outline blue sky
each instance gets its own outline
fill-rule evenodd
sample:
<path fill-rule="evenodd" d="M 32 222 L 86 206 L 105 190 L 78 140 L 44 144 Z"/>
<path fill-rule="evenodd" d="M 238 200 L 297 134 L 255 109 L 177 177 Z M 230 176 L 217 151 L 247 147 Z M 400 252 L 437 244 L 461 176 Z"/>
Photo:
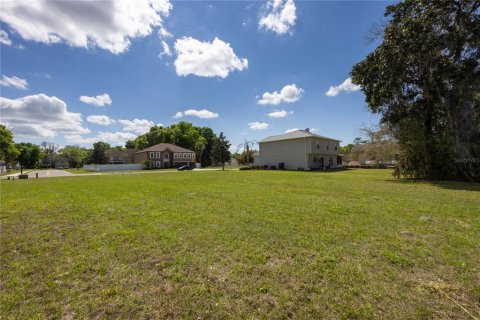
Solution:
<path fill-rule="evenodd" d="M 183 120 L 224 132 L 234 146 L 246 138 L 256 140 L 296 128 L 314 128 L 316 133 L 342 140 L 345 145 L 358 136 L 360 126 L 378 124 L 378 117 L 367 110 L 361 90 L 347 81 L 352 65 L 361 60 L 379 44 L 366 41 L 369 30 L 383 17 L 387 2 L 377 1 L 336 2 L 279 0 L 267 2 L 203 2 L 148 0 L 126 9 L 118 2 L 78 2 L 71 6 L 63 1 L 37 3 L 22 1 L 2 5 L 1 22 L 1 121 L 13 131 L 16 141 L 52 141 L 61 145 L 74 144 L 90 146 L 93 141 L 103 140 L 116 145 L 145 131 L 152 124 L 168 125 Z"/>

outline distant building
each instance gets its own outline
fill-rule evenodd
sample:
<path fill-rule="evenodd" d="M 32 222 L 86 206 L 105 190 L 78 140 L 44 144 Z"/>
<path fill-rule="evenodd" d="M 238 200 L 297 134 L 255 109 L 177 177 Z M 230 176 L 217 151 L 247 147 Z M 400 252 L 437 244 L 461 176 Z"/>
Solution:
<path fill-rule="evenodd" d="M 308 170 L 337 168 L 342 166 L 342 161 L 340 153 L 340 140 L 326 137 L 302 130 L 297 130 L 285 134 L 267 137 L 259 142 L 259 150 L 258 154 L 254 154 L 254 164 L 256 165 L 287 169 L 292 170 Z"/>
<path fill-rule="evenodd" d="M 158 168 L 162 168 L 179 167 L 187 164 L 191 166 L 195 166 L 195 152 L 172 144 L 164 143 L 160 143 L 135 153 L 135 163 L 149 163 L 150 167 Z"/>
<path fill-rule="evenodd" d="M 69 163 L 68 159 L 62 156 L 55 154 L 53 155 L 49 155 L 44 157 L 41 164 L 41 167 L 50 168 L 64 169 L 69 168 Z"/>
<path fill-rule="evenodd" d="M 111 150 L 107 151 L 108 163 L 111 164 L 128 164 L 135 163 L 135 154 L 136 150 L 132 149 L 127 149 L 123 150 Z"/>

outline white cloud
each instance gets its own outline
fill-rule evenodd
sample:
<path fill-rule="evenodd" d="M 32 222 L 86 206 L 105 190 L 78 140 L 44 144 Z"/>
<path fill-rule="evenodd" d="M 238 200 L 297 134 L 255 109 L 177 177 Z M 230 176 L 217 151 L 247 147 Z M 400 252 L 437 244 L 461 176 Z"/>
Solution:
<path fill-rule="evenodd" d="M 61 100 L 56 97 L 50 97 L 44 94 L 37 94 L 15 99 L 0 98 L 1 121 L 12 131 L 15 136 L 34 137 L 54 137 L 60 133 L 65 134 L 85 134 L 90 133 L 90 130 L 82 126 L 82 115 L 79 113 L 72 113 L 67 110 L 67 105 Z"/>
<path fill-rule="evenodd" d="M 128 140 L 134 139 L 138 136 L 134 134 L 129 132 L 100 132 L 97 136 L 99 140 L 107 142 L 114 144 L 123 144 Z"/>
<path fill-rule="evenodd" d="M 276 110 L 276 108 L 274 111 L 268 114 L 269 117 L 274 118 L 283 118 L 287 116 L 289 114 L 293 114 L 293 111 L 280 110 Z"/>
<path fill-rule="evenodd" d="M 99 141 L 100 140 L 96 137 L 82 137 L 82 136 L 78 134 L 73 134 L 75 135 L 64 135 L 64 139 L 68 142 L 70 143 L 81 144 L 92 144 Z"/>
<path fill-rule="evenodd" d="M 343 91 L 348 93 L 356 91 L 359 91 L 361 88 L 361 86 L 353 84 L 351 79 L 349 76 L 344 82 L 337 86 L 330 86 L 329 90 L 326 93 L 327 96 L 332 97 L 337 95 L 341 92 Z"/>
<path fill-rule="evenodd" d="M 295 25 L 296 17 L 296 8 L 295 4 L 293 0 L 272 0 L 267 3 L 267 13 L 260 18 L 259 24 L 259 28 L 264 28 L 273 31 L 278 34 L 281 35 L 288 33 L 291 33 L 291 28 Z"/>
<path fill-rule="evenodd" d="M 264 122 L 252 122 L 248 124 L 250 129 L 254 131 L 260 130 L 264 130 L 269 128 L 269 124 Z"/>
<path fill-rule="evenodd" d="M 224 78 L 228 76 L 230 72 L 237 70 L 241 71 L 248 67 L 248 60 L 237 57 L 230 45 L 217 38 L 210 42 L 202 42 L 196 39 L 189 37 L 184 37 L 175 41 L 175 49 L 177 57 L 174 63 L 177 75 L 181 76 L 194 75 L 202 77 L 217 77 Z"/>
<path fill-rule="evenodd" d="M 314 128 L 310 128 L 310 132 L 318 132 L 319 130 L 320 129 Z"/>
<path fill-rule="evenodd" d="M 159 29 L 159 35 L 160 37 L 165 39 L 166 38 L 170 38 L 174 36 L 169 32 L 162 26 Z"/>
<path fill-rule="evenodd" d="M 261 105 L 266 105 L 268 104 L 273 105 L 277 105 L 283 102 L 290 103 L 294 102 L 299 100 L 304 92 L 304 90 L 300 88 L 297 88 L 295 84 L 290 84 L 292 85 L 287 85 L 282 88 L 280 92 L 274 91 L 273 93 L 265 92 L 262 97 L 257 103 Z"/>
<path fill-rule="evenodd" d="M 107 116 L 103 115 L 90 115 L 92 116 L 88 116 L 87 119 L 88 122 L 100 125 L 107 126 L 115 123 L 116 121 L 113 119 Z"/>
<path fill-rule="evenodd" d="M 7 32 L 3 30 L 0 30 L 0 44 L 6 45 L 8 46 L 12 45 L 12 42 Z"/>
<path fill-rule="evenodd" d="M 135 119 L 131 120 L 118 120 L 119 123 L 123 125 L 123 131 L 129 132 L 133 132 L 137 134 L 143 134 L 149 131 L 151 127 L 155 126 L 154 122 L 144 119 Z"/>
<path fill-rule="evenodd" d="M 161 56 L 165 55 L 170 56 L 172 55 L 172 53 L 168 44 L 166 41 L 162 40 L 162 52 L 160 54 Z"/>
<path fill-rule="evenodd" d="M 179 118 L 183 117 L 183 112 L 179 111 L 180 112 L 176 112 L 176 114 L 172 117 L 175 118 Z"/>
<path fill-rule="evenodd" d="M 180 118 L 184 116 L 192 116 L 197 117 L 203 119 L 211 119 L 220 117 L 218 113 L 212 112 L 206 109 L 198 110 L 193 109 L 189 109 L 187 110 L 182 112 L 180 111 L 176 113 L 173 117 L 174 118 Z"/>
<path fill-rule="evenodd" d="M 2 79 L 0 80 L 0 84 L 1 86 L 12 87 L 19 89 L 27 90 L 28 88 L 28 82 L 24 79 L 19 78 L 15 76 L 9 77 L 3 75 Z"/>
<path fill-rule="evenodd" d="M 156 29 L 163 30 L 163 17 L 167 17 L 172 6 L 168 0 L 115 0 L 93 1 L 45 1 L 18 0 L 14 1 L 2 1 L 2 9 L 0 13 L 0 19 L 24 39 L 50 44 L 64 42 L 72 46 L 88 48 L 96 46 L 116 54 L 124 52 L 129 48 L 132 39 L 145 37 L 149 35 Z"/>
<path fill-rule="evenodd" d="M 127 132 L 99 132 L 97 136 L 93 137 L 84 137 L 78 134 L 74 135 L 65 135 L 64 137 L 66 141 L 70 143 L 87 144 L 92 144 L 96 142 L 101 141 L 116 145 L 123 145 L 128 140 L 135 139 L 137 136 L 134 134 Z"/>
<path fill-rule="evenodd" d="M 109 105 L 113 102 L 112 101 L 110 97 L 107 93 L 105 93 L 101 95 L 97 95 L 96 97 L 86 96 L 80 96 L 79 100 L 87 104 L 89 104 L 97 106 L 102 106 Z"/>

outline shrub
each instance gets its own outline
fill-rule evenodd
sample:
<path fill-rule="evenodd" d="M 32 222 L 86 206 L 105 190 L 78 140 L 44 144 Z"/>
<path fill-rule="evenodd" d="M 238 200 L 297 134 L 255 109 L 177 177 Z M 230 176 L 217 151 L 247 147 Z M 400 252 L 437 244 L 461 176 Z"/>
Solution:
<path fill-rule="evenodd" d="M 247 167 L 243 166 L 245 167 L 240 167 L 239 170 L 250 170 L 253 168 L 249 167 Z"/>
<path fill-rule="evenodd" d="M 143 160 L 143 165 L 144 165 L 143 169 L 145 170 L 149 170 L 154 168 L 153 166 L 154 162 L 150 160 L 145 160 L 144 162 Z"/>

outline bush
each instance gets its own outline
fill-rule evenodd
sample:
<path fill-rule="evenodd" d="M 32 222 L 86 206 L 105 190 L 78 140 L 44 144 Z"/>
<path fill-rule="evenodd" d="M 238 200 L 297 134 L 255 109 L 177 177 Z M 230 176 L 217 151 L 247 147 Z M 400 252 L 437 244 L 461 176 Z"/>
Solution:
<path fill-rule="evenodd" d="M 154 165 L 154 162 L 150 160 L 145 160 L 144 162 L 143 160 L 143 165 L 144 165 L 143 169 L 146 170 L 150 170 L 154 168 L 153 163 Z"/>
<path fill-rule="evenodd" d="M 240 167 L 239 170 L 250 170 L 253 168 L 249 167 Z"/>

